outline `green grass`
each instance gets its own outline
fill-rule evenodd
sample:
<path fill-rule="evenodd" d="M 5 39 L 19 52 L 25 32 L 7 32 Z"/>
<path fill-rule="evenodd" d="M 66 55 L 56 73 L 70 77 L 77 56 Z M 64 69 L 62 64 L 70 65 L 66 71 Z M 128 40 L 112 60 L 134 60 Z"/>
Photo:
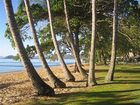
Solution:
<path fill-rule="evenodd" d="M 136 65 L 118 65 L 116 68 L 115 76 L 115 80 L 113 82 L 106 84 L 108 83 L 104 83 L 104 78 L 107 72 L 108 67 L 106 66 L 97 66 L 97 75 L 98 81 L 97 81 L 99 85 L 95 86 L 92 88 L 85 88 L 84 90 L 80 90 L 80 92 L 71 93 L 67 94 L 56 95 L 56 98 L 58 99 L 44 99 L 44 98 L 36 100 L 30 100 L 29 102 L 22 104 L 18 104 L 21 105 L 140 105 L 140 66 Z"/>

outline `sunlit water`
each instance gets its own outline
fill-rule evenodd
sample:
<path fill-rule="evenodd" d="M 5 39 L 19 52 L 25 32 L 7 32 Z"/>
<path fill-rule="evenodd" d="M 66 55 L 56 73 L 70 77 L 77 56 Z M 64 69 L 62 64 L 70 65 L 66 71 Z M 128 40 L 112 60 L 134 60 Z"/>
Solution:
<path fill-rule="evenodd" d="M 24 69 L 22 64 L 21 63 L 21 62 L 13 60 L 14 59 L 0 59 L 0 73 L 9 72 L 16 71 L 20 71 Z M 35 68 L 37 68 L 41 67 L 41 63 L 40 63 L 39 59 L 33 59 L 31 60 Z M 50 67 L 51 66 L 56 66 L 60 65 L 59 61 L 53 61 L 47 60 L 47 61 Z M 66 64 L 73 64 L 74 62 L 74 60 L 72 59 L 65 59 Z"/>

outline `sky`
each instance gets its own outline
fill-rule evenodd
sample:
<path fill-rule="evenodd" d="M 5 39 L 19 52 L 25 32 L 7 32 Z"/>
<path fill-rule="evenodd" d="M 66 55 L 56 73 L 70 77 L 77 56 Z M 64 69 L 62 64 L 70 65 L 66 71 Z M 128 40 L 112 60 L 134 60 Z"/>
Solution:
<path fill-rule="evenodd" d="M 6 29 L 6 25 L 5 25 L 7 21 L 6 13 L 5 10 L 3 1 L 5 0 L 0 0 L 0 56 L 15 55 L 16 55 L 16 51 L 12 48 L 11 47 L 10 41 L 4 37 L 5 29 Z M 14 11 L 16 11 L 19 3 L 19 0 L 12 0 L 13 8 L 14 6 Z"/>
<path fill-rule="evenodd" d="M 7 19 L 5 10 L 3 1 L 5 0 L 0 0 L 0 56 L 15 55 L 17 54 L 16 50 L 14 50 L 11 46 L 10 41 L 4 37 L 4 34 L 6 29 L 6 25 L 5 24 L 7 23 Z M 14 8 L 14 12 L 16 12 L 18 5 L 20 0 L 12 0 L 13 8 Z M 28 42 L 25 44 L 29 43 L 31 42 Z M 139 1 L 140 3 L 140 0 L 138 0 Z"/>
<path fill-rule="evenodd" d="M 5 0 L 0 0 L 0 56 L 15 55 L 17 54 L 16 50 L 11 47 L 11 43 L 10 43 L 9 39 L 5 38 L 4 36 L 6 28 L 7 19 L 5 10 L 4 6 L 4 2 L 3 1 Z M 12 1 L 13 9 L 14 7 L 14 11 L 15 13 L 20 2 L 20 0 L 10 0 Z M 49 23 L 46 21 L 38 23 L 37 30 L 41 28 L 39 27 L 42 27 L 46 25 L 47 24 Z M 27 45 L 33 45 L 33 40 L 26 40 L 24 43 L 25 47 Z M 30 34 L 31 32 L 29 31 L 26 33 Z"/>

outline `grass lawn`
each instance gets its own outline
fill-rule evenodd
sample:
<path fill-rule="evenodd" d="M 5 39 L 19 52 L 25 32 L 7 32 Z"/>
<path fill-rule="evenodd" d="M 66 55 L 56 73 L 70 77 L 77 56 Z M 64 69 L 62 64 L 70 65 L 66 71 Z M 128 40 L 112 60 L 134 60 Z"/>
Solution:
<path fill-rule="evenodd" d="M 87 88 L 79 90 L 79 92 L 77 92 L 66 94 L 62 94 L 56 95 L 56 98 L 54 99 L 47 99 L 41 98 L 37 100 L 34 99 L 17 105 L 140 105 L 140 66 L 136 65 L 117 65 L 115 75 L 115 80 L 111 83 L 104 83 L 104 78 L 107 72 L 108 68 L 107 66 L 98 66 L 96 67 L 97 71 L 97 81 L 99 85 L 95 86 L 91 88 Z"/>

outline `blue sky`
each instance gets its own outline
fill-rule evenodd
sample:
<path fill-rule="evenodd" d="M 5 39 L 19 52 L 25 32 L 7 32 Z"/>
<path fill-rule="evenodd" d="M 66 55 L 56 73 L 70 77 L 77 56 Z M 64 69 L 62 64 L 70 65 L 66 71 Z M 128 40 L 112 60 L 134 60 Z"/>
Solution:
<path fill-rule="evenodd" d="M 16 50 L 11 47 L 11 44 L 8 38 L 7 40 L 4 36 L 5 31 L 6 29 L 6 25 L 5 24 L 7 23 L 7 19 L 5 10 L 3 0 L 0 0 L 0 56 L 15 55 L 17 54 Z M 13 7 L 14 9 L 14 11 L 15 13 L 20 2 L 20 0 L 12 0 Z M 41 27 L 46 25 L 47 24 L 47 20 L 46 22 L 40 22 L 37 27 L 39 29 Z M 28 41 L 24 42 L 25 47 L 28 43 L 28 45 L 33 45 L 33 40 L 26 40 Z M 27 32 L 30 33 L 30 31 Z"/>
<path fill-rule="evenodd" d="M 15 55 L 16 53 L 16 51 L 12 48 L 11 47 L 9 40 L 4 37 L 4 33 L 6 28 L 5 24 L 7 21 L 5 10 L 3 0 L 0 0 L 0 56 L 4 56 L 12 54 Z M 19 0 L 12 0 L 14 9 L 15 12 L 17 8 L 19 3 Z"/>

